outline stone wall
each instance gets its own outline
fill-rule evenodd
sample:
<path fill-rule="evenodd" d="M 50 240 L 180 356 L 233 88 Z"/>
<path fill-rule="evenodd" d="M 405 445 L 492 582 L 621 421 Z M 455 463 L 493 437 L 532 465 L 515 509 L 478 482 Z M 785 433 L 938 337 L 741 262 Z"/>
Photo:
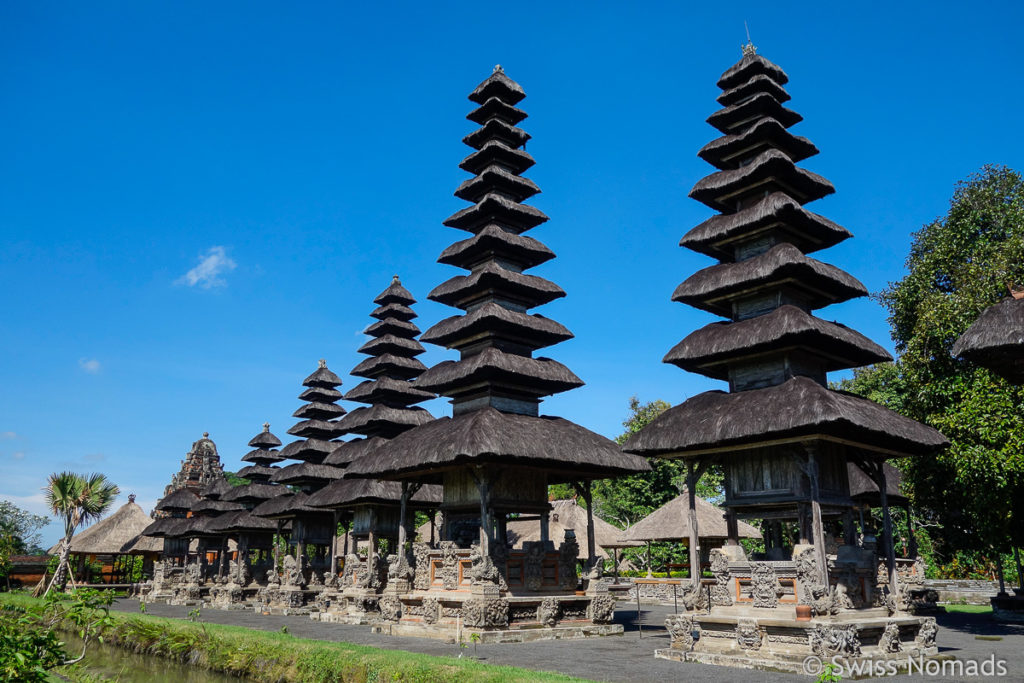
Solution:
<path fill-rule="evenodd" d="M 979 580 L 969 580 L 927 579 L 923 582 L 924 588 L 934 590 L 938 593 L 938 603 L 961 603 L 981 605 L 989 605 L 989 599 L 997 594 L 999 590 L 999 585 L 997 581 Z M 1007 581 L 1007 590 L 1010 591 L 1010 585 Z"/>
<path fill-rule="evenodd" d="M 639 589 L 641 603 L 669 605 L 673 605 L 673 589 L 675 589 L 676 599 L 681 602 L 686 586 L 663 583 L 633 583 L 634 579 L 626 578 L 619 581 L 632 583 L 632 587 L 628 591 L 616 592 L 621 598 L 635 603 L 637 599 L 637 589 Z M 642 577 L 639 581 L 646 581 Z"/>

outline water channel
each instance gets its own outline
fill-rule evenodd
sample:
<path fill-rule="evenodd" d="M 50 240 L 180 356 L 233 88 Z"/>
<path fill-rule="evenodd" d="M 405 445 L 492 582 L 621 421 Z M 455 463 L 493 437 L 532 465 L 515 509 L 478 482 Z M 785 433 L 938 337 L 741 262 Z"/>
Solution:
<path fill-rule="evenodd" d="M 115 646 L 93 642 L 89 646 L 86 656 L 80 665 L 93 675 L 108 677 L 123 683 L 227 683 L 247 680 L 189 666 L 167 658 L 136 653 Z M 70 634 L 61 634 L 62 639 L 66 642 L 66 652 L 75 657 L 81 650 L 81 640 Z"/>

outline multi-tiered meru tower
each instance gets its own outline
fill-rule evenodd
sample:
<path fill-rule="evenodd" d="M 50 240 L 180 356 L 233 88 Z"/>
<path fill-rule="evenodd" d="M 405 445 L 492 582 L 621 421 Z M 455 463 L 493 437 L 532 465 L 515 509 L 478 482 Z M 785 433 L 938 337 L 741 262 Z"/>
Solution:
<path fill-rule="evenodd" d="M 382 592 L 410 571 L 406 549 L 407 527 L 413 519 L 410 509 L 436 510 L 441 502 L 441 487 L 362 478 L 341 478 L 308 497 L 308 505 L 334 510 L 335 518 L 351 523 L 351 536 L 357 541 L 366 540 L 366 558 L 361 557 L 354 548 L 346 551 L 343 577 L 332 576 L 330 588 L 322 594 L 320 620 L 350 623 L 363 623 L 378 618 Z M 373 457 L 376 450 L 387 447 L 388 440 L 412 428 L 433 420 L 431 413 L 413 405 L 436 397 L 433 393 L 412 387 L 412 381 L 426 368 L 416 357 L 425 351 L 416 338 L 421 331 L 412 321 L 416 316 L 411 307 L 416 301 L 395 275 L 391 284 L 373 300 L 377 307 L 370 316 L 378 320 L 364 331 L 373 338 L 358 350 L 371 357 L 352 369 L 352 374 L 367 378 L 344 396 L 346 400 L 369 404 L 347 414 L 340 423 L 347 431 L 365 437 L 344 442 L 325 460 L 326 464 L 345 466 L 360 458 Z M 378 548 L 381 540 L 387 540 L 390 558 L 380 558 Z M 389 570 L 386 559 L 396 566 Z"/>
<path fill-rule="evenodd" d="M 576 540 L 571 534 L 558 549 L 546 533 L 549 483 L 574 482 L 586 496 L 592 479 L 647 470 L 646 461 L 621 453 L 614 443 L 564 419 L 538 415 L 541 398 L 583 385 L 566 366 L 533 353 L 573 336 L 563 325 L 528 311 L 565 295 L 562 289 L 548 280 L 523 272 L 555 257 L 547 247 L 523 233 L 548 220 L 541 211 L 523 202 L 539 192 L 537 185 L 521 176 L 535 161 L 523 148 L 530 136 L 517 126 L 527 115 L 516 106 L 526 95 L 499 67 L 468 96 L 478 106 L 467 117 L 481 126 L 463 140 L 474 150 L 459 166 L 474 176 L 461 184 L 454 194 L 472 204 L 448 218 L 444 224 L 472 234 L 443 251 L 439 261 L 467 270 L 432 290 L 428 298 L 464 311 L 426 330 L 421 339 L 460 352 L 460 360 L 443 362 L 424 372 L 413 385 L 452 399 L 453 414 L 400 434 L 370 456 L 351 463 L 347 475 L 444 485 L 442 548 L 416 545 L 413 587 L 381 612 L 400 632 L 455 630 L 459 624 L 488 638 L 497 630 L 501 639 L 566 636 L 622 629 L 610 623 L 614 601 L 600 590 L 600 580 L 591 581 L 589 595 L 577 596 Z M 509 550 L 504 528 L 510 513 L 528 513 L 542 526 L 542 539 L 521 551 Z"/>
<path fill-rule="evenodd" d="M 891 359 L 883 349 L 855 331 L 815 316 L 813 311 L 866 294 L 864 287 L 847 273 L 806 255 L 849 238 L 847 230 L 803 207 L 835 191 L 827 180 L 796 165 L 818 151 L 810 141 L 787 130 L 802 118 L 785 106 L 787 74 L 747 46 L 743 58 L 719 79 L 721 109 L 707 120 L 724 135 L 705 146 L 698 155 L 719 170 L 698 182 L 689 195 L 719 213 L 684 235 L 681 245 L 721 261 L 683 281 L 671 298 L 727 318 L 690 334 L 666 355 L 665 362 L 729 383 L 729 392 L 706 391 L 671 409 L 628 440 L 623 448 L 635 454 L 685 459 L 689 491 L 709 463 L 724 467 L 730 538 L 725 547 L 711 553 L 715 580 L 701 584 L 694 513 L 691 517 L 691 587 L 685 604 L 693 612 L 668 620 L 674 646 L 658 654 L 671 658 L 799 670 L 809 654 L 906 658 L 907 653 L 935 653 L 935 623 L 904 612 L 910 597 L 899 589 L 882 462 L 891 457 L 926 456 L 947 444 L 942 434 L 869 401 L 827 389 L 826 373 Z M 878 551 L 887 568 L 879 571 L 875 548 L 856 545 L 846 463 L 854 462 L 875 480 L 882 494 L 885 536 Z M 766 557 L 747 558 L 735 535 L 737 517 L 796 522 L 800 537 L 793 548 L 776 548 Z M 843 518 L 847 544 L 835 555 L 827 555 L 822 518 Z"/>
<path fill-rule="evenodd" d="M 347 411 L 336 404 L 343 396 L 337 388 L 343 381 L 328 368 L 324 360 L 320 360 L 317 369 L 302 382 L 304 390 L 298 397 L 305 403 L 292 415 L 301 419 L 287 433 L 300 437 L 280 450 L 280 456 L 302 461 L 279 468 L 269 481 L 295 488 L 295 492 L 288 491 L 266 501 L 255 507 L 252 514 L 276 520 L 279 534 L 285 522 L 290 522 L 289 544 L 294 546 L 294 553 L 281 558 L 280 590 L 267 590 L 268 603 L 271 607 L 300 608 L 318 591 L 307 587 L 323 587 L 323 572 L 329 570 L 336 534 L 333 518 L 329 512 L 306 505 L 308 495 L 326 486 L 329 482 L 341 477 L 342 469 L 323 462 L 340 443 L 336 439 L 344 433 L 337 420 Z"/>

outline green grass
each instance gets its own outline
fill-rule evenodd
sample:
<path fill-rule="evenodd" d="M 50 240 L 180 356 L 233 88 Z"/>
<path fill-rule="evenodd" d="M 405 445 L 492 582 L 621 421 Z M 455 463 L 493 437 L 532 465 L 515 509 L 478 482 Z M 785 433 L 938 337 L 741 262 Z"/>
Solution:
<path fill-rule="evenodd" d="M 945 605 L 947 612 L 952 613 L 990 614 L 993 608 L 989 605 L 952 604 Z"/>
<path fill-rule="evenodd" d="M 140 653 L 165 657 L 206 669 L 222 672 L 262 682 L 358 683 L 384 681 L 448 682 L 467 680 L 499 683 L 523 681 L 563 682 L 583 680 L 562 675 L 504 666 L 489 665 L 474 661 L 389 650 L 347 643 L 300 639 L 287 634 L 254 630 L 242 627 L 188 622 L 145 615 L 130 615 L 114 612 L 114 625 L 104 636 L 104 642 Z M 0 594 L 0 610 L 7 606 L 36 607 L 42 602 L 25 594 Z"/>

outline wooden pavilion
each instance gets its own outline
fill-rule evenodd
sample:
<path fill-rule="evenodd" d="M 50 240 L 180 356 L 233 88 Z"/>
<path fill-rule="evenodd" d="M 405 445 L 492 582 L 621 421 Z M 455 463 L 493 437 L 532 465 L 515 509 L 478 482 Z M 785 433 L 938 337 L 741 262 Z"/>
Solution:
<path fill-rule="evenodd" d="M 814 316 L 813 311 L 867 294 L 863 285 L 843 270 L 806 256 L 851 237 L 848 231 L 804 206 L 835 191 L 829 181 L 796 165 L 819 151 L 811 142 L 787 130 L 803 118 L 785 105 L 787 74 L 747 45 L 742 58 L 718 79 L 720 108 L 707 121 L 723 134 L 698 152 L 717 171 L 696 183 L 689 195 L 718 213 L 687 233 L 679 244 L 720 261 L 694 274 L 678 286 L 671 298 L 727 318 L 690 333 L 663 358 L 685 370 L 728 382 L 729 390 L 704 392 L 666 411 L 624 443 L 627 451 L 646 456 L 681 458 L 686 464 L 689 505 L 691 588 L 685 599 L 689 612 L 671 621 L 672 648 L 657 651 L 662 657 L 799 671 L 806 656 L 904 658 L 907 652 L 934 655 L 935 623 L 905 614 L 906 596 L 899 589 L 883 461 L 893 457 L 926 457 L 949 444 L 939 432 L 866 400 L 828 389 L 826 373 L 890 359 L 886 350 L 850 328 Z M 822 519 L 843 517 L 853 529 L 847 465 L 852 462 L 870 476 L 880 490 L 884 530 L 879 550 L 885 566 L 879 582 L 875 549 L 847 543 L 836 559 L 828 558 Z M 715 585 L 705 591 L 699 582 L 699 535 L 694 489 L 701 472 L 712 462 L 724 467 L 728 536 L 723 548 L 710 553 Z M 797 522 L 800 538 L 789 561 L 749 560 L 738 542 L 738 518 Z M 710 602 L 710 614 L 694 611 Z"/>
<path fill-rule="evenodd" d="M 472 204 L 449 217 L 444 224 L 472 235 L 443 251 L 439 261 L 470 271 L 438 285 L 427 298 L 464 311 L 427 329 L 421 340 L 460 352 L 460 359 L 435 365 L 415 379 L 414 387 L 452 398 L 453 413 L 400 434 L 366 458 L 353 461 L 345 475 L 396 480 L 408 487 L 423 484 L 444 485 L 442 548 L 417 547 L 415 573 L 407 592 L 395 581 L 396 594 L 383 596 L 380 610 L 394 632 L 425 635 L 452 632 L 461 626 L 485 639 L 568 637 L 621 630 L 621 626 L 610 624 L 614 602 L 595 575 L 588 586 L 592 593 L 577 597 L 576 538 L 566 538 L 557 550 L 546 528 L 549 509 L 547 490 L 550 483 L 571 482 L 589 504 L 591 480 L 649 469 L 645 460 L 622 453 L 613 442 L 566 420 L 539 415 L 541 398 L 583 385 L 581 380 L 562 364 L 533 352 L 573 337 L 563 325 L 527 311 L 565 295 L 560 286 L 525 271 L 555 257 L 545 245 L 523 234 L 548 220 L 541 211 L 523 202 L 540 191 L 536 184 L 520 175 L 535 162 L 522 148 L 531 136 L 517 126 L 528 115 L 516 106 L 526 93 L 498 67 L 468 97 L 477 106 L 467 117 L 481 127 L 463 139 L 473 150 L 459 166 L 474 175 L 459 186 L 454 195 Z M 540 540 L 519 552 L 507 548 L 507 519 L 513 513 L 539 515 L 543 525 Z M 596 551 L 591 533 L 587 556 L 594 562 Z"/>

